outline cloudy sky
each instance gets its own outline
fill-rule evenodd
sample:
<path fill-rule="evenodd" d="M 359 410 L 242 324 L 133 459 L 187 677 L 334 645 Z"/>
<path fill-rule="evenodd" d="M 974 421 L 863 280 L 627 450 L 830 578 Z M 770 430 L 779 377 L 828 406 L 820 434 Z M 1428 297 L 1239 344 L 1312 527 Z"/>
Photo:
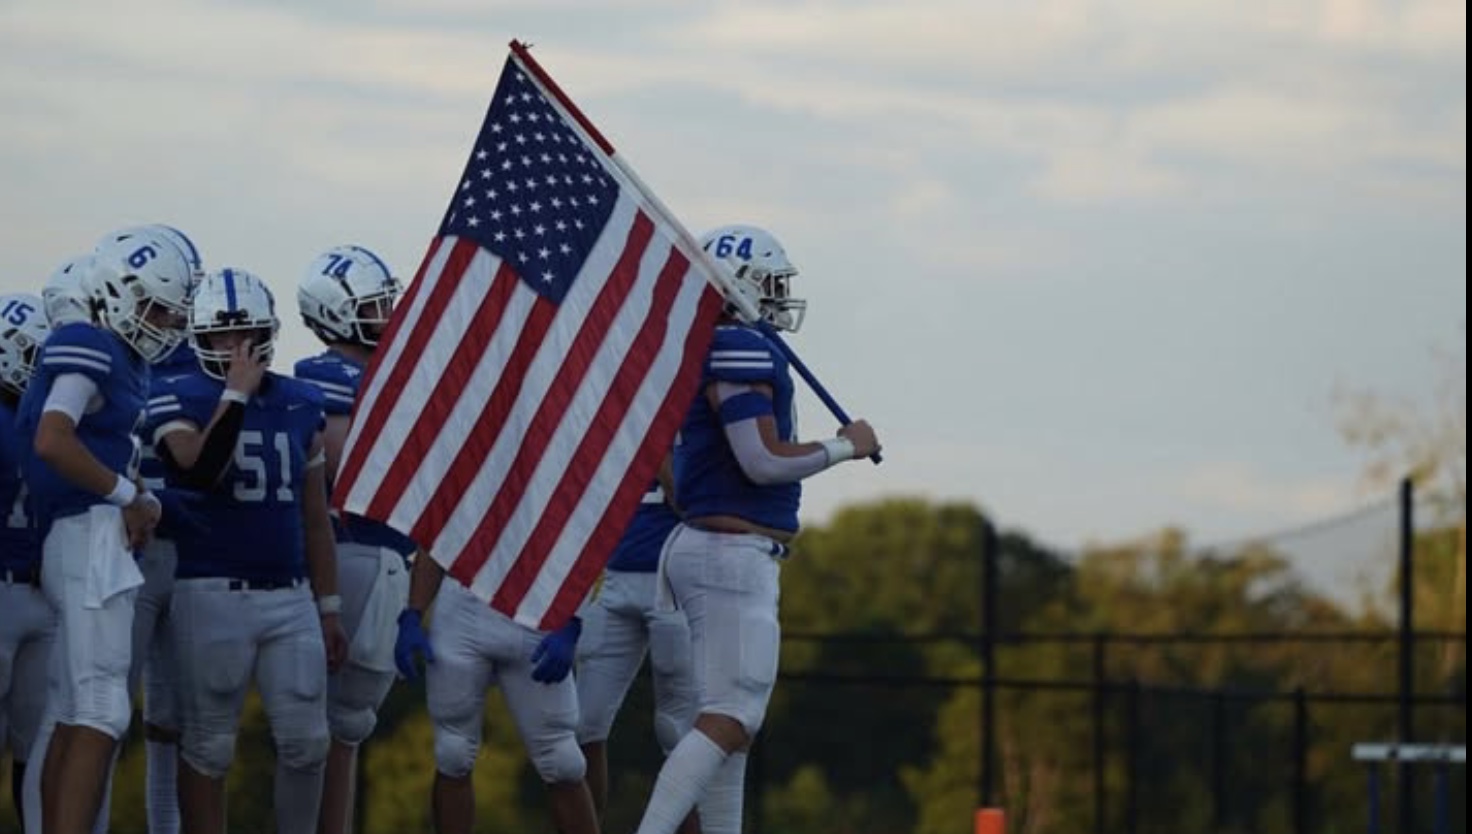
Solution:
<path fill-rule="evenodd" d="M 0 290 L 37 290 L 55 266 L 115 226 L 167 221 L 192 235 L 211 266 L 234 265 L 260 273 L 290 307 L 298 274 L 320 250 L 349 241 L 373 247 L 404 276 L 413 274 L 450 196 L 512 38 L 533 42 L 539 60 L 692 231 L 743 220 L 775 230 L 803 271 L 796 288 L 811 301 L 808 322 L 793 343 L 853 414 L 870 417 L 888 448 L 884 466 L 852 465 L 809 482 L 807 516 L 821 521 L 840 503 L 894 493 L 974 500 L 1008 525 L 1062 548 L 1127 537 L 1176 523 L 1201 540 L 1232 539 L 1335 515 L 1371 501 L 1358 484 L 1364 458 L 1336 435 L 1336 385 L 1418 400 L 1434 388 L 1436 346 L 1466 350 L 1466 5 L 1460 0 L 742 0 L 738 3 L 685 0 L 133 0 L 0 0 L 0 200 Z M 278 352 L 283 365 L 318 348 L 291 315 Z M 827 432 L 831 424 L 816 405 L 803 411 L 807 433 Z"/>

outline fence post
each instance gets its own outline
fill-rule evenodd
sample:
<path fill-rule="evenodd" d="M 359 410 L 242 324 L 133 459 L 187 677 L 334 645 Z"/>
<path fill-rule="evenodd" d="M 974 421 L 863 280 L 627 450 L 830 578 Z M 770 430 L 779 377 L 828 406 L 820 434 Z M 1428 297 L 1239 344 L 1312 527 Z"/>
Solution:
<path fill-rule="evenodd" d="M 1094 827 L 1095 834 L 1106 834 L 1107 802 L 1107 787 L 1105 775 L 1107 756 L 1106 724 L 1108 691 L 1107 676 L 1107 636 L 1101 632 L 1095 634 L 1092 639 L 1093 673 L 1092 692 Z"/>
<path fill-rule="evenodd" d="M 1309 722 L 1307 693 L 1303 687 L 1299 686 L 1294 690 L 1293 697 L 1294 712 L 1293 791 L 1293 818 L 1295 834 L 1306 834 L 1309 830 L 1309 789 L 1308 768 Z"/>
<path fill-rule="evenodd" d="M 1132 677 L 1127 688 L 1126 709 L 1126 781 L 1125 830 L 1128 834 L 1138 834 L 1138 776 L 1140 752 L 1140 707 L 1141 687 L 1138 679 Z"/>
<path fill-rule="evenodd" d="M 1210 705 L 1211 762 L 1212 819 L 1215 828 L 1222 831 L 1226 826 L 1226 813 L 1227 805 L 1225 789 L 1227 764 L 1226 759 L 1227 742 L 1226 735 L 1226 698 L 1223 692 L 1219 689 L 1212 693 Z"/>
<path fill-rule="evenodd" d="M 995 710 L 996 679 L 995 648 L 998 620 L 998 540 L 995 528 L 989 519 L 984 519 L 982 531 L 983 540 L 982 569 L 982 630 L 980 647 L 982 664 L 981 719 L 980 808 L 994 807 L 996 741 Z"/>
<path fill-rule="evenodd" d="M 1414 653 L 1415 645 L 1414 622 L 1414 484 L 1408 476 L 1400 482 L 1399 579 L 1400 602 L 1399 623 L 1399 679 L 1398 742 L 1403 745 L 1414 743 Z M 1410 834 L 1416 830 L 1415 815 L 1414 768 L 1408 763 L 1401 759 L 1397 764 L 1397 785 L 1400 831 Z"/>

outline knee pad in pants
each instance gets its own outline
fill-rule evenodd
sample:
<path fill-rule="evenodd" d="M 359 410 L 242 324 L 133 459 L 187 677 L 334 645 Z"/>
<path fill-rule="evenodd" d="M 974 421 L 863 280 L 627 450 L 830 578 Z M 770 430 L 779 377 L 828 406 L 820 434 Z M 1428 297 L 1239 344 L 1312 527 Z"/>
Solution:
<path fill-rule="evenodd" d="M 329 737 L 325 734 L 320 735 L 277 738 L 276 743 L 278 757 L 282 765 L 291 770 L 298 771 L 314 771 L 320 769 L 325 762 L 329 747 Z"/>
<path fill-rule="evenodd" d="M 115 740 L 122 739 L 131 724 L 132 714 L 131 702 L 125 676 L 106 676 L 80 681 L 75 684 L 74 709 L 61 723 L 90 727 L 106 734 Z"/>
<path fill-rule="evenodd" d="M 582 781 L 586 773 L 586 761 L 572 733 L 560 734 L 552 743 L 536 749 L 527 750 L 532 762 L 542 780 L 549 785 Z"/>
<path fill-rule="evenodd" d="M 469 738 L 457 730 L 436 725 L 434 733 L 434 752 L 437 770 L 445 776 L 457 779 L 464 778 L 472 773 L 479 750 L 479 740 Z"/>
<path fill-rule="evenodd" d="M 186 763 L 195 770 L 208 777 L 215 779 L 224 778 L 233 760 L 234 748 L 236 737 L 235 733 L 196 733 L 186 731 L 182 738 L 180 752 Z"/>

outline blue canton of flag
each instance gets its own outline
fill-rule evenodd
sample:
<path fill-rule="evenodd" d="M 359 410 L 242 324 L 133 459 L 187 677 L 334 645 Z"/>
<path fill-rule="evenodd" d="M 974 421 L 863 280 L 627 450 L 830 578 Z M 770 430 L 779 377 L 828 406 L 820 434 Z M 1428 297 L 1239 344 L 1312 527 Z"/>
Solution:
<path fill-rule="evenodd" d="M 583 264 L 614 207 L 619 188 L 590 151 L 563 122 L 545 96 L 513 65 L 504 71 L 452 204 L 438 234 L 471 238 L 517 268 L 520 275 L 537 292 L 555 303 L 560 303 Z"/>

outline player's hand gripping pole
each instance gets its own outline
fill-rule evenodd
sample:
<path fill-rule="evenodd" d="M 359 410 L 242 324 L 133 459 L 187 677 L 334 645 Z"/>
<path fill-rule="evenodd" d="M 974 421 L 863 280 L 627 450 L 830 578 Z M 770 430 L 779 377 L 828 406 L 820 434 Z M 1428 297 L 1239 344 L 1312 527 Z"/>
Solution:
<path fill-rule="evenodd" d="M 762 316 L 758 306 L 735 286 L 731 280 L 677 218 L 618 154 L 601 134 L 532 57 L 527 44 L 512 40 L 511 47 L 513 53 L 547 95 L 549 102 L 561 112 L 567 122 L 584 134 L 585 144 L 602 150 L 606 157 L 648 202 L 648 209 L 662 218 L 678 235 L 684 252 L 703 267 L 706 278 L 719 289 L 724 298 L 744 321 L 757 327 L 773 342 L 843 427 L 854 422 L 810 370 Z M 877 465 L 883 459 L 878 451 L 868 457 Z"/>

